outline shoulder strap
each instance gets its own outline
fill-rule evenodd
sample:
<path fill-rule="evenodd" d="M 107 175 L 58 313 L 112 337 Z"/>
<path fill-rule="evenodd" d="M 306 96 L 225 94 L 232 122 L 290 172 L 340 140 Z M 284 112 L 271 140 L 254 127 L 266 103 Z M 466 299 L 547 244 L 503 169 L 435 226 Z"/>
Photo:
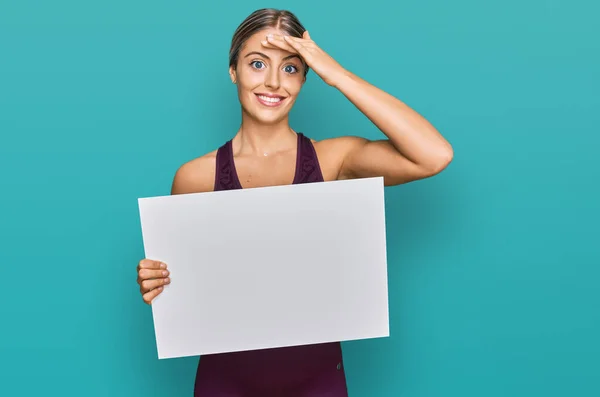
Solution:
<path fill-rule="evenodd" d="M 295 184 L 318 182 L 323 182 L 324 180 L 316 152 L 310 138 L 306 137 L 302 133 L 298 133 L 298 148 L 296 170 L 294 181 Z"/>
<path fill-rule="evenodd" d="M 216 157 L 215 183 L 214 188 L 215 191 L 225 190 L 240 189 L 242 188 L 239 182 L 233 159 L 232 144 L 231 139 L 218 149 Z"/>

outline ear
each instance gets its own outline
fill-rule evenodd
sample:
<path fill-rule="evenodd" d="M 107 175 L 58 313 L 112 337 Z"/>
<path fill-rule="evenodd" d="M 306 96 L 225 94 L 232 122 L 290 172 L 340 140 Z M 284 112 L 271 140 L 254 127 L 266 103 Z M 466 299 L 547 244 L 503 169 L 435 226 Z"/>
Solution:
<path fill-rule="evenodd" d="M 229 69 L 229 73 L 231 80 L 233 84 L 236 84 L 237 80 L 237 75 L 234 67 L 232 65 Z"/>

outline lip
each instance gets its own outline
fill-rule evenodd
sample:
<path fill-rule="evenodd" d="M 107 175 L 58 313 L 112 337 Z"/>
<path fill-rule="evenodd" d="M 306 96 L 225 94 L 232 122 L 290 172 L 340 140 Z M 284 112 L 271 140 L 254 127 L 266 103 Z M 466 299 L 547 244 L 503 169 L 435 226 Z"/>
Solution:
<path fill-rule="evenodd" d="M 279 106 L 284 102 L 287 97 L 282 96 L 280 95 L 268 93 L 255 93 L 258 102 L 265 106 L 270 107 L 275 107 Z M 260 96 L 262 96 L 272 98 L 279 98 L 280 100 L 281 101 L 275 102 L 268 102 L 261 99 Z"/>

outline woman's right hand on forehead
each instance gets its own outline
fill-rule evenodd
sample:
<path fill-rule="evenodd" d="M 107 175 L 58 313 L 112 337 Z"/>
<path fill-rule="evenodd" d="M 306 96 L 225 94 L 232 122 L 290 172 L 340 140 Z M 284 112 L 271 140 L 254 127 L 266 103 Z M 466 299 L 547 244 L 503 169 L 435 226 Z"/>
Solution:
<path fill-rule="evenodd" d="M 137 266 L 137 283 L 139 284 L 142 297 L 145 303 L 151 304 L 154 298 L 160 294 L 163 290 L 163 286 L 170 283 L 169 272 L 165 263 L 149 259 L 142 259 Z"/>

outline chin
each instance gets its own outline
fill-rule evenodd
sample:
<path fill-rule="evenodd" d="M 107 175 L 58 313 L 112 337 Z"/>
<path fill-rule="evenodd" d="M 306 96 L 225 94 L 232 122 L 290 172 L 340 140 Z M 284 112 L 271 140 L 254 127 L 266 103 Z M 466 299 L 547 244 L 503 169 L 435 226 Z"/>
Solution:
<path fill-rule="evenodd" d="M 279 123 L 283 121 L 287 118 L 288 114 L 287 112 L 278 114 L 273 113 L 269 114 L 265 112 L 252 112 L 251 114 L 256 121 L 262 124 L 267 125 L 274 125 Z"/>

